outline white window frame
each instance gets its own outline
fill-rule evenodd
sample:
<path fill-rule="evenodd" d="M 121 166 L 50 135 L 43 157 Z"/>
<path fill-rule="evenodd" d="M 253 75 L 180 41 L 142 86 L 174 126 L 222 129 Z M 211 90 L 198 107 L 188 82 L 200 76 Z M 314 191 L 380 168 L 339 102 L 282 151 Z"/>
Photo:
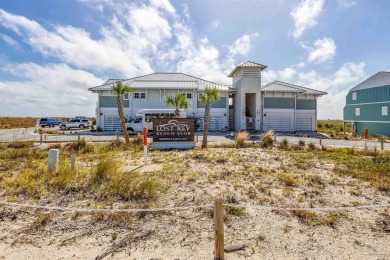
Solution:
<path fill-rule="evenodd" d="M 355 108 L 355 116 L 360 116 L 360 111 L 361 113 L 360 109 L 361 108 Z"/>
<path fill-rule="evenodd" d="M 388 114 L 388 106 L 382 106 L 382 114 L 381 112 L 382 116 L 387 116 Z"/>
<path fill-rule="evenodd" d="M 129 100 L 129 93 L 124 93 L 123 98 L 125 100 Z"/>
<path fill-rule="evenodd" d="M 352 92 L 352 100 L 357 100 L 357 92 Z"/>

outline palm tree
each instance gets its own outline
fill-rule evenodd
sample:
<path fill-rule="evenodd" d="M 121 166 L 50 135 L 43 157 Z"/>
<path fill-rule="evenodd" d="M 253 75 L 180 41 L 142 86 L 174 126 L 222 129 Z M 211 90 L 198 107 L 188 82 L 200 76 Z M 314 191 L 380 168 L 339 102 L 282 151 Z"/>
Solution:
<path fill-rule="evenodd" d="M 127 93 L 132 92 L 132 90 L 129 86 L 125 85 L 124 85 L 119 81 L 117 81 L 115 85 L 113 87 L 113 92 L 116 94 L 117 98 L 117 102 L 118 112 L 120 119 L 123 132 L 126 143 L 126 145 L 130 145 L 130 142 L 129 137 L 127 131 L 125 118 L 124 114 L 123 109 L 122 99 L 124 94 Z"/>
<path fill-rule="evenodd" d="M 219 100 L 219 93 L 217 89 L 215 88 L 206 88 L 204 93 L 199 95 L 199 100 L 200 98 L 201 103 L 205 105 L 204 120 L 204 128 L 203 135 L 202 148 L 207 148 L 207 139 L 208 131 L 210 116 L 211 102 Z"/>
<path fill-rule="evenodd" d="M 180 109 L 186 109 L 189 107 L 189 103 L 187 99 L 184 94 L 185 93 L 177 93 L 174 97 L 172 96 L 166 98 L 165 101 L 166 104 L 174 107 L 175 109 L 174 117 L 179 118 L 180 116 Z"/>

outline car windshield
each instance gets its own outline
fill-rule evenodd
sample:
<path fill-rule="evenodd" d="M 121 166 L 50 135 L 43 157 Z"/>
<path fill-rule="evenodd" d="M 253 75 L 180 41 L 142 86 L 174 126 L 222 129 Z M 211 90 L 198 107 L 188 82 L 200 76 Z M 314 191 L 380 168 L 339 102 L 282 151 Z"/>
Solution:
<path fill-rule="evenodd" d="M 134 122 L 135 123 L 142 123 L 142 118 L 136 118 Z"/>

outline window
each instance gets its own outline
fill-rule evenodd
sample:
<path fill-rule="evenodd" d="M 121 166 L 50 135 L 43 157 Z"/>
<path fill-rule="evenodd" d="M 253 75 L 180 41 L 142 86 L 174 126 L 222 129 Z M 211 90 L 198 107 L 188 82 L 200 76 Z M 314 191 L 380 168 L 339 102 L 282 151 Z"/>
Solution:
<path fill-rule="evenodd" d="M 386 106 L 382 106 L 382 116 L 387 116 L 388 114 L 388 107 Z"/>
<path fill-rule="evenodd" d="M 355 108 L 355 116 L 360 116 L 360 108 Z"/>
<path fill-rule="evenodd" d="M 354 92 L 352 94 L 352 100 L 357 100 L 357 94 L 358 93 Z"/>
<path fill-rule="evenodd" d="M 186 93 L 186 98 L 188 99 L 192 99 L 192 93 Z"/>
<path fill-rule="evenodd" d="M 134 98 L 137 99 L 145 99 L 146 97 L 146 93 L 142 92 L 144 93 L 134 93 Z"/>
<path fill-rule="evenodd" d="M 129 93 L 124 93 L 124 100 L 128 100 L 129 98 Z"/>

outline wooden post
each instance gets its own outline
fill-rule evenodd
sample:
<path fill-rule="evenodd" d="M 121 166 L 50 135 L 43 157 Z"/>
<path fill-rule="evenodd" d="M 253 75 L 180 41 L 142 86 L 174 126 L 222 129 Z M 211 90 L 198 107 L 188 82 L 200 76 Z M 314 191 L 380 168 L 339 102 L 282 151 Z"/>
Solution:
<path fill-rule="evenodd" d="M 80 135 L 78 135 L 78 142 L 80 142 Z"/>
<path fill-rule="evenodd" d="M 119 143 L 119 134 L 117 129 L 116 132 L 116 137 L 117 141 L 116 139 L 117 143 Z"/>
<path fill-rule="evenodd" d="M 72 154 L 71 157 L 71 169 L 74 170 L 75 170 L 76 155 L 74 154 Z"/>
<path fill-rule="evenodd" d="M 40 137 L 40 145 L 42 145 L 43 141 L 43 134 L 41 132 Z"/>
<path fill-rule="evenodd" d="M 320 145 L 322 145 L 322 137 L 320 137 Z"/>
<path fill-rule="evenodd" d="M 59 150 L 57 149 L 50 149 L 48 153 L 48 172 L 53 172 L 53 171 L 57 172 L 58 168 L 59 158 Z"/>
<path fill-rule="evenodd" d="M 223 199 L 216 199 L 214 205 L 214 218 L 215 238 L 215 260 L 224 260 L 224 228 L 223 217 L 224 213 L 223 208 Z"/>
<path fill-rule="evenodd" d="M 346 133 L 346 123 L 347 122 L 343 121 L 343 130 L 344 136 Z"/>
<path fill-rule="evenodd" d="M 380 139 L 381 145 L 381 150 L 384 150 L 384 137 L 382 134 Z"/>

